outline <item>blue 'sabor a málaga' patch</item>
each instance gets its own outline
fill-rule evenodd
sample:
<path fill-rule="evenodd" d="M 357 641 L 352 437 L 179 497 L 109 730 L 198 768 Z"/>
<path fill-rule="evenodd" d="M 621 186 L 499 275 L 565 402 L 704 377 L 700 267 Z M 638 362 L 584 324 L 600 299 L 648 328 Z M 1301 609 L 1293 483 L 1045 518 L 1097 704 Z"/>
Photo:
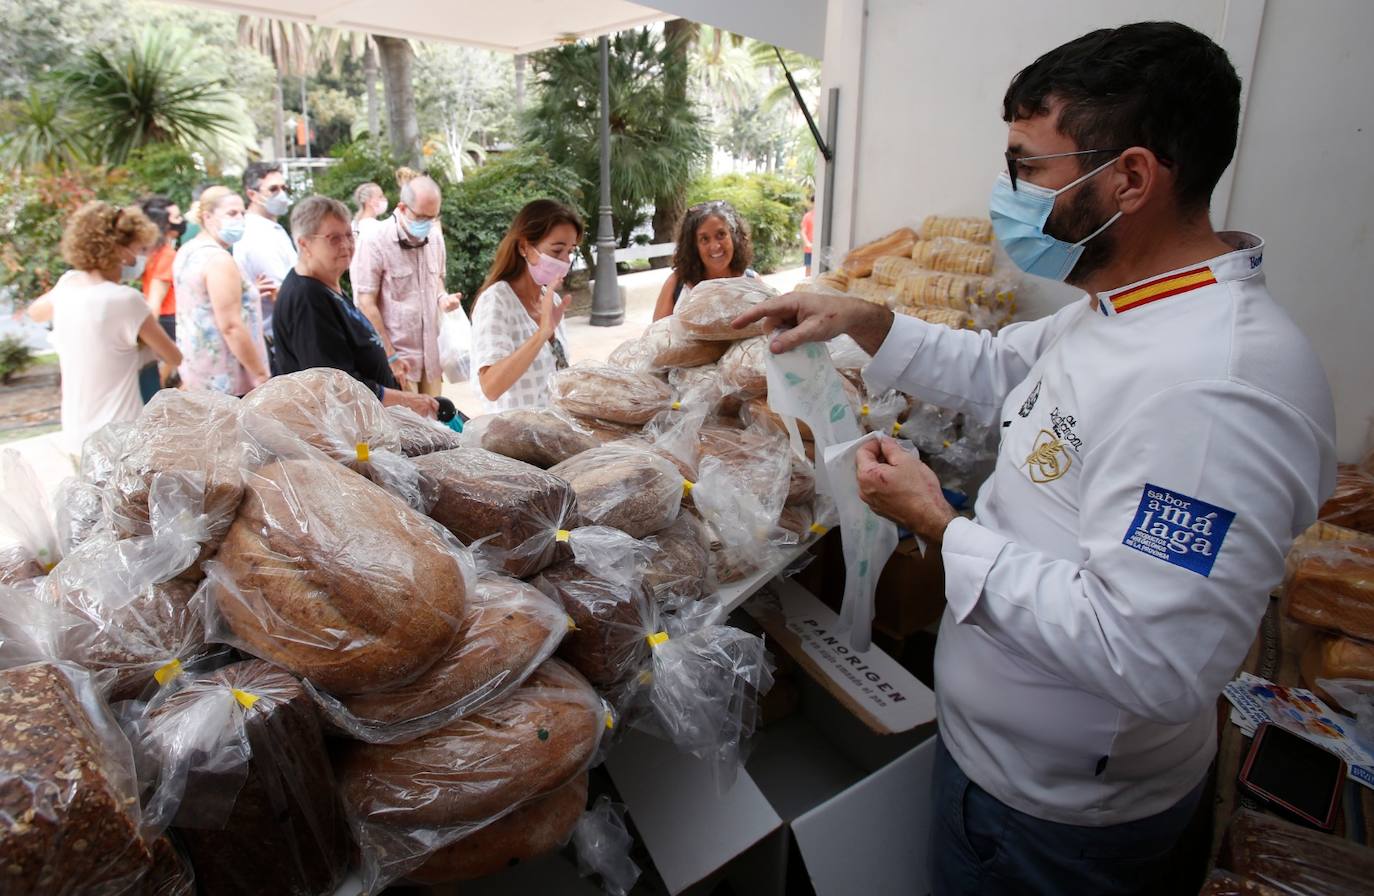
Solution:
<path fill-rule="evenodd" d="M 1122 543 L 1126 546 L 1158 559 L 1202 575 L 1209 576 L 1226 534 L 1235 516 L 1234 512 L 1147 482 L 1144 487 L 1138 509 Z"/>

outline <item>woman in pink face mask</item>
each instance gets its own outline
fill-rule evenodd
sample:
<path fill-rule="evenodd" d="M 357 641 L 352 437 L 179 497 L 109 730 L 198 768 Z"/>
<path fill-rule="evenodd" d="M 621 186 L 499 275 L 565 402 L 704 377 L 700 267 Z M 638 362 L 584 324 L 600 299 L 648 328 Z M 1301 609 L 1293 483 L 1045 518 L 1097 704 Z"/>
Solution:
<path fill-rule="evenodd" d="M 573 209 L 548 199 L 531 202 L 521 209 L 504 237 L 473 308 L 472 366 L 476 373 L 485 413 L 528 407 L 543 407 L 549 405 L 548 375 L 568 365 L 567 339 L 562 326 L 564 307 L 558 291 L 571 265 L 571 258 L 584 233 L 583 222 Z"/>

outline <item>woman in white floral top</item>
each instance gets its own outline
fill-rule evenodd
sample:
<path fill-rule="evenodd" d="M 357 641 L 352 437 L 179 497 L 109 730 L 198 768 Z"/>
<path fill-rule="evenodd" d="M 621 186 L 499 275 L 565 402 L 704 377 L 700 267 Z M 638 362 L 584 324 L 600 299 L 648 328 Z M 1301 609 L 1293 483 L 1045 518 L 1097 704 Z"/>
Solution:
<path fill-rule="evenodd" d="M 179 372 L 186 388 L 205 388 L 240 397 L 270 377 L 268 355 L 263 335 L 261 298 L 256 287 L 245 280 L 228 249 L 242 236 L 245 222 L 243 198 L 223 186 L 207 188 L 189 216 L 201 225 L 201 233 L 178 251 L 173 266 L 174 287 L 177 295 L 177 343 L 184 356 Z"/>
<path fill-rule="evenodd" d="M 476 301 L 473 312 L 472 361 L 487 414 L 517 408 L 546 406 L 550 403 L 549 375 L 568 366 L 567 338 L 562 326 L 565 307 L 557 291 L 570 267 L 570 258 L 583 236 L 583 223 L 575 212 L 554 200 L 534 200 L 521 209 L 497 250 L 496 257 Z"/>

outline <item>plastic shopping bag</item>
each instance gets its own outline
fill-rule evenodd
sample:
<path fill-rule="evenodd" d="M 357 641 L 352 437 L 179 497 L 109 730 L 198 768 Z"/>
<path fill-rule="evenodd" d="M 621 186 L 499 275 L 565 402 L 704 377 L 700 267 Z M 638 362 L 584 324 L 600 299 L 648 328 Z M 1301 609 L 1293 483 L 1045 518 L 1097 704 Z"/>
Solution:
<path fill-rule="evenodd" d="M 467 382 L 471 374 L 471 358 L 472 326 L 463 308 L 459 307 L 442 315 L 438 339 L 441 364 L 445 378 L 451 383 Z"/>

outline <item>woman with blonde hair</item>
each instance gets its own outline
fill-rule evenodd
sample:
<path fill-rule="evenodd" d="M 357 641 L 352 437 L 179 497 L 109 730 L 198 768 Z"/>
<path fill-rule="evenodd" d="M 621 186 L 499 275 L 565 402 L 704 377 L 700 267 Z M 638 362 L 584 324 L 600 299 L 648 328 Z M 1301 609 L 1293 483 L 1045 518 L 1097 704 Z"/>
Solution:
<path fill-rule="evenodd" d="M 550 399 L 548 375 L 568 366 L 567 337 L 561 324 L 566 308 L 556 292 L 570 268 L 571 255 L 583 238 L 583 223 L 575 211 L 554 200 L 540 199 L 523 206 L 499 245 L 495 258 L 473 308 L 472 361 L 487 414 L 514 408 L 548 406 Z"/>
<path fill-rule="evenodd" d="M 61 241 L 62 256 L 74 269 L 63 275 L 51 291 L 28 306 L 28 315 L 37 322 L 52 322 L 53 341 L 58 351 L 62 382 L 60 446 L 71 455 L 78 455 L 87 436 L 108 423 L 136 419 L 143 405 L 138 386 L 138 372 L 145 362 L 156 358 L 172 368 L 181 363 L 181 353 L 161 327 L 139 291 L 122 283 L 140 277 L 148 254 L 159 242 L 159 230 L 138 207 L 120 208 L 95 200 L 80 207 L 68 222 Z"/>
<path fill-rule="evenodd" d="M 264 341 L 261 298 L 256 286 L 246 281 L 229 250 L 244 235 L 245 207 L 240 195 L 224 186 L 206 188 L 187 216 L 200 225 L 200 232 L 178 250 L 172 269 L 177 299 L 176 340 L 184 356 L 179 373 L 186 388 L 206 388 L 240 397 L 270 377 L 267 349 Z"/>
<path fill-rule="evenodd" d="M 388 199 L 380 186 L 372 182 L 365 182 L 354 189 L 353 198 L 356 210 L 351 220 L 351 229 L 356 241 L 360 241 L 381 223 L 381 217 L 388 211 Z"/>

